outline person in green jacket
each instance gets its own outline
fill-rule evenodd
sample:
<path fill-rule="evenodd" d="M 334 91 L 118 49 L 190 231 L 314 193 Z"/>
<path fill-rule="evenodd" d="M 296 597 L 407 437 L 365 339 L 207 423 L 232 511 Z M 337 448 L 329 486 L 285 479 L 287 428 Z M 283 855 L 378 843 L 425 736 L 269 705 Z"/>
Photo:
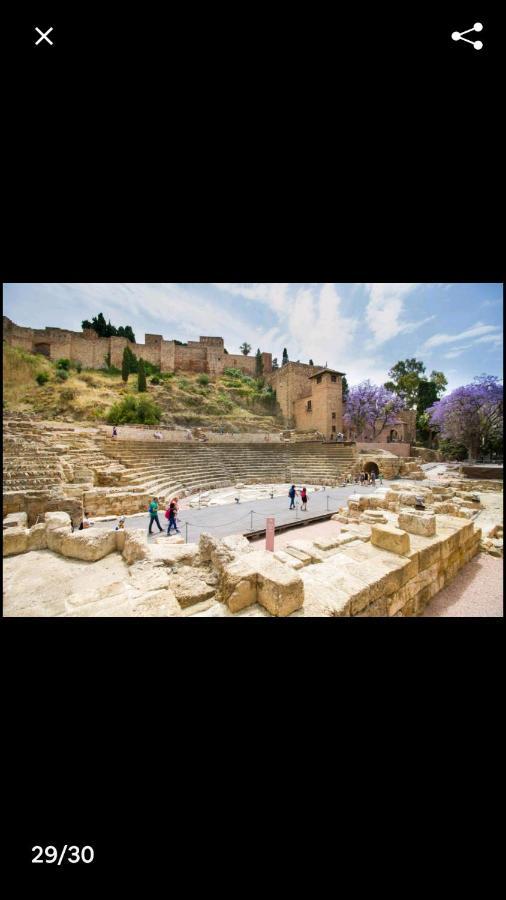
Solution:
<path fill-rule="evenodd" d="M 152 535 L 152 529 L 153 523 L 157 522 L 156 523 L 160 532 L 164 531 L 163 530 L 160 524 L 158 516 L 158 508 L 159 510 L 158 502 L 158 498 L 154 497 L 152 501 L 149 506 L 149 513 L 150 517 L 149 530 L 148 534 Z"/>

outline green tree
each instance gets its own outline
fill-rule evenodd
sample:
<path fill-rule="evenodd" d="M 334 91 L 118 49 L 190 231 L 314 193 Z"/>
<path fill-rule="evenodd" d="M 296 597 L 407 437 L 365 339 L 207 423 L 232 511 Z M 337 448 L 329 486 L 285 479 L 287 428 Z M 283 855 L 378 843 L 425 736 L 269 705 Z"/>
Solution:
<path fill-rule="evenodd" d="M 240 350 L 243 355 L 248 356 L 251 351 L 251 345 L 250 345 L 246 342 L 245 342 L 241 345 Z"/>
<path fill-rule="evenodd" d="M 349 387 L 346 376 L 344 375 L 343 374 L 342 381 L 343 403 L 344 401 L 345 403 L 349 393 Z"/>
<path fill-rule="evenodd" d="M 136 356 L 132 351 L 129 346 L 124 347 L 124 352 L 128 360 L 128 365 L 129 373 L 137 374 L 138 370 L 138 360 Z"/>
<path fill-rule="evenodd" d="M 399 362 L 391 368 L 388 374 L 391 380 L 384 385 L 386 389 L 396 394 L 402 398 L 407 408 L 412 409 L 416 406 L 418 395 L 418 390 L 419 384 L 425 371 L 425 365 L 420 361 L 412 358 Z"/>
<path fill-rule="evenodd" d="M 83 329 L 93 329 L 101 337 L 112 337 L 117 336 L 124 337 L 133 343 L 136 343 L 135 335 L 132 330 L 131 326 L 121 326 L 117 328 L 111 324 L 110 319 L 107 323 L 102 313 L 99 313 L 91 322 L 88 320 L 83 320 L 81 324 Z"/>
<path fill-rule="evenodd" d="M 103 337 L 107 337 L 107 324 L 103 315 L 101 311 L 92 321 L 92 326 L 99 336 Z"/>
<path fill-rule="evenodd" d="M 130 362 L 129 353 L 131 353 L 128 347 L 125 347 L 123 352 L 122 367 L 122 379 L 124 383 L 128 382 L 130 371 Z"/>
<path fill-rule="evenodd" d="M 283 351 L 282 366 L 286 365 L 289 361 L 289 358 L 288 353 L 286 348 L 285 347 Z"/>
<path fill-rule="evenodd" d="M 434 383 L 437 389 L 438 397 L 444 392 L 448 384 L 448 382 L 444 374 L 444 373 L 433 370 L 430 375 L 430 382 Z"/>
<path fill-rule="evenodd" d="M 145 392 L 147 391 L 146 376 L 144 366 L 144 362 L 142 358 L 140 358 L 138 364 L 138 389 L 139 393 Z"/>
<path fill-rule="evenodd" d="M 314 366 L 314 363 L 312 359 L 309 360 L 309 365 L 312 366 Z"/>
<path fill-rule="evenodd" d="M 262 376 L 264 370 L 264 366 L 262 354 L 260 350 L 261 349 L 257 349 L 255 360 L 255 369 L 256 377 L 259 378 Z"/>
<path fill-rule="evenodd" d="M 279 369 L 279 365 L 278 360 L 277 358 L 273 358 L 272 363 L 272 370 L 274 371 Z"/>

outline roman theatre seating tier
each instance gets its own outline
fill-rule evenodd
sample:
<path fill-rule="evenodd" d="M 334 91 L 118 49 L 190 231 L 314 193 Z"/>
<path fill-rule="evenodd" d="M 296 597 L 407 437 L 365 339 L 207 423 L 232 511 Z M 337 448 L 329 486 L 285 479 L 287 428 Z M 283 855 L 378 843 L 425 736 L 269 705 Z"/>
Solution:
<path fill-rule="evenodd" d="M 103 443 L 103 452 L 121 464 L 125 470 L 121 478 L 121 486 L 125 489 L 142 486 L 146 492 L 161 495 L 177 486 L 184 489 L 185 493 L 238 483 L 287 483 L 291 481 L 313 483 L 333 483 L 338 481 L 350 470 L 354 460 L 353 448 L 340 448 L 336 446 L 315 444 L 285 447 L 277 445 L 265 446 L 261 444 L 219 445 L 198 445 L 186 443 L 170 444 L 153 444 L 146 442 L 108 441 Z"/>

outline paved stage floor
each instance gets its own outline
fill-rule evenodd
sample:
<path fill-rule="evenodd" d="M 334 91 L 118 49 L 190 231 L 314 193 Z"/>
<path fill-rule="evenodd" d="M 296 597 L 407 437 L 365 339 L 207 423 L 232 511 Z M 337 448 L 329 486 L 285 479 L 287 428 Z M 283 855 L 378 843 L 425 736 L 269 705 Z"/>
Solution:
<path fill-rule="evenodd" d="M 189 542 L 198 542 L 201 532 L 207 532 L 217 537 L 223 537 L 233 534 L 241 533 L 246 535 L 250 532 L 265 529 L 266 518 L 274 516 L 277 525 L 286 524 L 293 521 L 310 520 L 312 516 L 319 515 L 329 512 L 336 513 L 341 506 L 346 505 L 347 498 L 354 493 L 368 493 L 374 490 L 369 486 L 348 485 L 342 488 L 327 488 L 308 495 L 308 512 L 302 512 L 300 506 L 300 497 L 297 497 L 298 509 L 289 511 L 290 500 L 288 496 L 242 502 L 238 504 L 180 510 L 178 525 L 183 537 Z M 148 529 L 149 517 L 148 513 L 126 518 L 126 529 Z M 96 522 L 95 528 L 110 529 L 115 523 Z M 161 525 L 167 529 L 167 522 L 164 515 L 165 511 L 161 510 L 159 517 Z M 155 524 L 152 531 L 156 537 L 159 533 Z"/>

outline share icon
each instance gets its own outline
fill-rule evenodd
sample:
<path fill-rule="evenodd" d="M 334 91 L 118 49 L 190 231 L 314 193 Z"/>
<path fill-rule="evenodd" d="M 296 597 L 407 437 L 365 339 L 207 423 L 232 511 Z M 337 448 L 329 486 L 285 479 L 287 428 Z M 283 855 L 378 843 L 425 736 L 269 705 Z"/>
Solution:
<path fill-rule="evenodd" d="M 463 36 L 471 32 L 479 32 L 483 30 L 483 23 L 478 22 L 473 25 L 473 27 L 462 32 L 453 32 L 451 36 L 454 41 L 462 40 L 473 45 L 476 50 L 480 50 L 483 48 L 483 44 L 480 40 L 475 41 L 467 39 Z"/>

